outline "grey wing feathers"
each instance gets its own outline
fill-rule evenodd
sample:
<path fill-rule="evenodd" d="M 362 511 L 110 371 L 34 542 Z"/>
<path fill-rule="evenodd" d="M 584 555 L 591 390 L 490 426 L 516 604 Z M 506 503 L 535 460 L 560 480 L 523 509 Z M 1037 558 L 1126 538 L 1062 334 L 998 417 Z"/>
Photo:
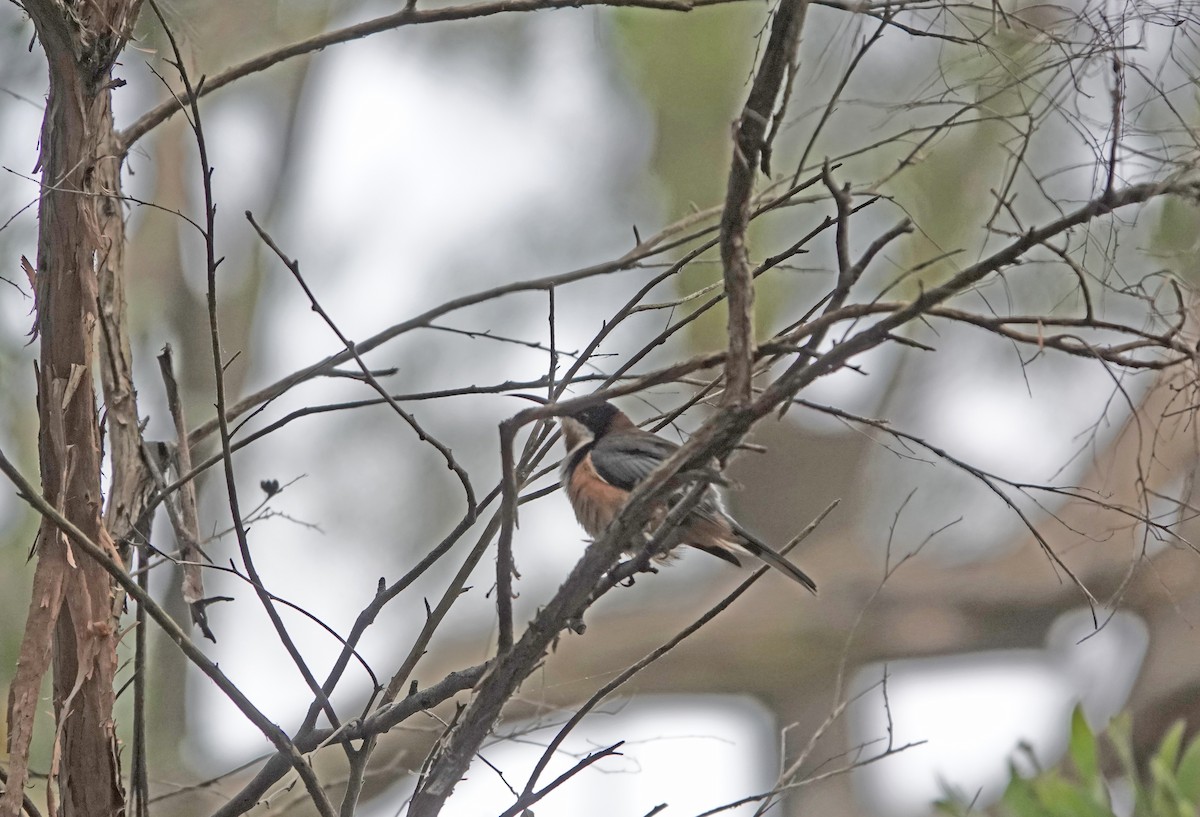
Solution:
<path fill-rule="evenodd" d="M 665 460 L 678 450 L 678 445 L 668 440 L 648 433 L 639 435 L 629 434 L 607 436 L 595 443 L 591 450 L 592 463 L 598 475 L 607 482 L 623 490 L 631 491 Z M 716 519 L 725 517 L 719 494 L 715 488 L 710 487 L 693 512 L 702 517 Z M 677 489 L 668 500 L 673 503 L 682 497 L 683 491 Z"/>
<path fill-rule="evenodd" d="M 631 490 L 677 449 L 676 445 L 667 440 L 649 434 L 643 435 L 622 434 L 605 437 L 598 441 L 591 450 L 592 463 L 600 477 L 609 483 L 623 490 Z"/>
<path fill-rule="evenodd" d="M 667 440 L 648 433 L 605 436 L 593 444 L 590 450 L 591 460 L 597 474 L 608 483 L 623 490 L 630 491 L 676 451 L 679 446 Z M 816 583 L 801 570 L 737 523 L 724 511 L 717 489 L 711 488 L 692 513 L 700 517 L 716 520 L 731 527 L 739 545 L 746 551 L 805 587 L 816 594 Z M 735 555 L 723 547 L 706 547 L 702 544 L 689 543 L 736 565 L 740 563 Z M 677 494 L 671 501 L 679 499 Z"/>

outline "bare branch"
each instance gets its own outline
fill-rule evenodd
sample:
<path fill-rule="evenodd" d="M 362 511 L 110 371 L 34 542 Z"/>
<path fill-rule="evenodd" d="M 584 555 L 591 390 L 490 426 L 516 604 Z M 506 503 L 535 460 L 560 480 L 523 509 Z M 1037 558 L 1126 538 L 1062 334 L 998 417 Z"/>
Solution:
<path fill-rule="evenodd" d="M 721 600 L 675 636 L 648 655 L 633 664 L 599 689 L 575 711 L 546 747 L 530 775 L 522 794 L 522 798 L 532 795 L 538 779 L 567 735 L 580 723 L 587 714 L 644 669 L 660 659 L 723 612 L 771 569 L 765 565 L 755 571 Z M 810 536 L 840 502 L 834 501 L 785 546 L 779 549 L 784 556 Z M 519 799 L 514 809 L 524 801 Z"/>
<path fill-rule="evenodd" d="M 0 469 L 14 485 L 23 499 L 45 519 L 100 565 L 126 593 L 136 601 L 180 649 L 230 700 L 265 736 L 287 760 L 288 764 L 303 776 L 312 773 L 311 768 L 285 733 L 260 711 L 222 671 L 203 652 L 187 634 L 128 574 L 121 565 L 113 561 L 106 549 L 94 542 L 50 504 L 24 477 L 0 450 Z M 320 787 L 314 776 L 313 783 Z"/>
<path fill-rule="evenodd" d="M 148 1 L 163 28 L 175 56 L 175 66 L 191 102 L 191 124 L 199 154 L 205 207 L 205 239 L 208 312 L 217 409 L 228 502 L 242 559 L 259 599 L 272 622 L 279 638 L 308 685 L 320 699 L 323 693 L 289 634 L 255 567 L 240 509 L 231 451 L 230 433 L 226 416 L 225 371 L 218 322 L 216 272 L 221 260 L 216 257 L 215 240 L 215 205 L 212 186 L 212 173 L 195 91 L 183 63 L 183 58 L 173 35 L 154 0 Z M 335 817 L 335 812 L 314 771 L 301 758 L 299 763 L 294 765 L 322 817 Z M 326 713 L 333 723 L 338 723 L 337 715 L 326 697 L 323 702 Z"/>
<path fill-rule="evenodd" d="M 348 352 L 359 366 L 363 378 L 380 396 L 417 434 L 421 441 L 429 443 L 444 459 L 447 467 L 458 477 L 463 489 L 467 505 L 466 514 L 473 522 L 478 512 L 474 490 L 467 472 L 458 462 L 449 448 L 423 428 L 409 412 L 405 411 L 380 383 L 362 358 L 356 346 L 336 325 L 326 311 L 322 308 L 301 274 L 298 262 L 288 257 L 265 230 L 255 220 L 251 212 L 246 210 L 245 216 L 263 241 L 285 265 L 299 284 L 310 301 L 311 307 L 325 322 L 343 344 Z"/>
<path fill-rule="evenodd" d="M 744 108 L 737 124 L 724 208 L 720 224 L 720 244 L 728 309 L 728 335 L 729 355 L 726 362 L 726 403 L 743 403 L 749 400 L 754 341 L 753 282 L 746 247 L 746 232 L 750 219 L 750 204 L 756 172 L 769 147 L 765 140 L 786 71 L 794 63 L 796 50 L 807 7 L 807 0 L 780 0 L 772 23 L 770 36 Z"/>
<path fill-rule="evenodd" d="M 209 626 L 205 606 L 201 603 L 204 598 L 203 578 L 201 571 L 200 533 L 195 481 L 182 484 L 179 494 L 179 513 L 170 513 L 183 564 L 182 595 L 191 610 L 193 621 L 205 636 L 215 643 L 216 639 Z M 177 438 L 176 461 L 178 474 L 191 472 L 190 448 L 187 444 L 187 425 L 182 402 L 173 370 L 172 353 L 169 343 L 158 358 L 167 398 L 168 408 L 174 421 Z M 168 511 L 174 510 L 168 500 Z"/>
<path fill-rule="evenodd" d="M 516 817 L 526 812 L 526 810 L 583 770 L 605 757 L 621 754 L 617 750 L 624 744 L 624 740 L 618 742 L 598 751 L 590 753 L 544 787 L 536 792 L 530 792 L 523 794 L 513 806 L 501 813 L 498 817 Z"/>
<path fill-rule="evenodd" d="M 382 32 L 411 25 L 480 18 L 499 14 L 531 12 L 564 7 L 573 8 L 592 5 L 639 7 L 677 11 L 689 11 L 693 4 L 684 0 L 570 0 L 496 0 L 489 2 L 434 9 L 405 8 L 398 12 L 314 36 L 269 52 L 234 66 L 208 79 L 194 96 L 190 91 L 181 101 L 169 100 L 151 110 L 120 134 L 119 146 L 122 156 L 144 135 L 179 111 L 184 104 L 191 105 L 199 98 L 244 77 L 267 69 L 283 61 Z"/>

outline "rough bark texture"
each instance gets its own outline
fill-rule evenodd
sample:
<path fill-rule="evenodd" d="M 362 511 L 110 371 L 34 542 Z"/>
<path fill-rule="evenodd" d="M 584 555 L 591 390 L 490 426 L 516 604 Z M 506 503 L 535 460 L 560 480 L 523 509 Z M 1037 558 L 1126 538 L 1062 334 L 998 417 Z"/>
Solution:
<path fill-rule="evenodd" d="M 129 547 L 148 532 L 147 507 L 154 483 L 142 458 L 142 438 L 138 413 L 123 275 L 126 251 L 124 211 L 118 198 L 107 197 L 96 200 L 97 215 L 101 234 L 101 245 L 97 260 L 100 332 L 100 369 L 106 416 L 107 445 L 112 479 L 105 507 L 104 523 L 128 564 Z M 110 126 L 102 136 L 104 146 L 95 170 L 98 190 L 119 192 L 121 163 L 115 136 Z"/>
<path fill-rule="evenodd" d="M 111 70 L 137 12 L 137 2 L 110 0 L 74 6 L 46 0 L 29 0 L 25 4 L 48 60 L 49 88 L 38 169 L 42 170 L 36 298 L 38 335 L 41 342 L 38 376 L 39 456 L 43 494 L 88 536 L 116 550 L 101 521 L 101 437 L 93 385 L 93 366 L 101 308 L 97 268 L 121 253 L 120 207 L 116 198 L 120 162 L 112 157 Z M 53 701 L 57 725 L 47 798 L 49 813 L 97 817 L 125 812 L 113 715 L 116 662 L 115 592 L 108 576 L 92 559 L 74 550 L 55 526 L 45 523 L 40 530 L 31 606 L 9 702 L 10 781 L 0 805 L 0 815 L 18 815 L 42 676 L 51 664 L 54 668 Z"/>
<path fill-rule="evenodd" d="M 735 128 L 733 155 L 720 227 L 720 247 L 728 308 L 729 356 L 727 360 L 725 403 L 742 404 L 750 401 L 754 342 L 754 286 L 746 243 L 746 234 L 750 220 L 750 205 L 756 173 L 761 161 L 766 172 L 770 147 L 767 134 L 788 66 L 793 62 L 807 7 L 807 0 L 781 0 L 772 22 L 770 36 L 744 108 Z"/>

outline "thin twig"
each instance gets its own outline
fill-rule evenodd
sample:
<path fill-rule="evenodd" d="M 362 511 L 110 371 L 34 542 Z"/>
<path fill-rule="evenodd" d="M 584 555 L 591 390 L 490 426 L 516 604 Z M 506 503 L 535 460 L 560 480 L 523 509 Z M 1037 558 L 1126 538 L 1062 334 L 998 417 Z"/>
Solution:
<path fill-rule="evenodd" d="M 793 177 L 793 185 L 798 180 L 824 127 L 829 121 L 846 86 L 854 73 L 874 44 L 878 42 L 884 31 L 894 18 L 897 9 L 885 8 L 882 12 L 882 18 L 876 30 L 858 49 L 824 106 L 819 120 L 812 130 L 798 162 Z"/>
<path fill-rule="evenodd" d="M 148 681 L 147 631 L 148 619 L 144 608 L 140 603 L 136 605 L 135 617 L 133 735 L 131 757 L 130 786 L 133 817 L 149 817 L 149 790 L 148 749 L 146 729 L 146 692 Z M 150 554 L 150 545 L 144 541 L 137 548 L 139 566 L 144 566 Z M 145 594 L 149 595 L 149 572 L 143 569 L 138 575 L 138 584 Z"/>
<path fill-rule="evenodd" d="M 467 472 L 458 462 L 449 448 L 420 425 L 412 414 L 403 409 L 374 375 L 361 356 L 355 344 L 340 329 L 320 304 L 300 272 L 299 262 L 288 257 L 272 238 L 256 221 L 250 211 L 246 211 L 245 216 L 261 239 L 277 256 L 289 270 L 309 300 L 312 310 L 320 316 L 342 343 L 359 367 L 363 378 L 380 396 L 413 430 L 421 441 L 430 444 L 443 458 L 448 468 L 455 473 L 464 491 L 467 506 L 466 515 L 474 521 L 477 514 L 477 504 L 474 490 Z"/>
<path fill-rule="evenodd" d="M 296 745 L 301 751 L 312 752 L 332 740 L 350 741 L 361 740 L 386 733 L 415 714 L 437 706 L 458 693 L 473 688 L 487 669 L 488 664 L 480 664 L 448 675 L 439 682 L 378 710 L 368 718 L 348 722 L 339 729 L 325 728 L 308 730 L 304 736 L 296 735 Z M 229 817 L 242 814 L 254 807 L 267 790 L 285 775 L 289 767 L 287 760 L 280 755 L 273 755 L 251 782 L 214 813 L 214 817 Z"/>
<path fill-rule="evenodd" d="M 231 452 L 231 445 L 226 409 L 223 359 L 220 340 L 217 309 L 216 272 L 220 262 L 215 252 L 215 204 L 212 187 L 212 172 L 198 106 L 198 98 L 184 65 L 181 51 L 155 0 L 149 0 L 150 5 L 164 30 L 175 58 L 175 65 L 190 101 L 192 127 L 200 158 L 205 206 L 205 238 L 208 312 L 212 357 L 215 379 L 215 394 L 229 506 L 243 562 L 255 585 L 257 594 L 282 643 L 309 686 L 319 698 L 324 695 L 283 623 L 255 568 L 241 515 Z M 335 817 L 335 812 L 313 769 L 302 760 L 295 767 L 322 817 Z M 337 723 L 336 713 L 326 697 L 323 702 L 325 710 L 332 722 Z"/>
<path fill-rule="evenodd" d="M 577 707 L 568 720 L 549 743 L 532 770 L 522 793 L 522 798 L 529 795 L 560 745 L 568 735 L 591 711 L 644 669 L 659 660 L 685 640 L 715 619 L 771 569 L 765 565 L 756 570 L 716 604 L 668 641 L 626 669 L 594 693 L 581 706 Z M 786 545 L 780 549 L 780 553 L 786 555 L 811 535 L 840 502 L 836 500 L 829 505 Z"/>
<path fill-rule="evenodd" d="M 252 703 L 239 688 L 204 653 L 186 633 L 123 568 L 109 557 L 107 551 L 89 538 L 46 500 L 0 450 L 0 469 L 16 487 L 20 496 L 40 514 L 100 565 L 147 614 L 180 649 L 263 734 L 278 750 L 285 766 L 293 768 L 319 791 L 320 785 L 309 766 L 289 737 Z M 328 817 L 333 817 L 331 808 Z"/>
<path fill-rule="evenodd" d="M 496 574 L 496 598 L 498 622 L 498 650 L 500 654 L 507 652 L 513 645 L 512 581 L 515 569 L 512 550 L 513 534 L 516 527 L 519 489 L 513 452 L 514 436 L 518 427 L 511 418 L 500 423 L 501 483 L 502 487 L 499 537 L 497 543 Z"/>
<path fill-rule="evenodd" d="M 514 804 L 499 815 L 499 817 L 517 817 L 577 774 L 605 757 L 622 754 L 617 751 L 626 742 L 621 740 L 603 749 L 590 753 L 537 792 L 530 792 L 521 795 Z"/>

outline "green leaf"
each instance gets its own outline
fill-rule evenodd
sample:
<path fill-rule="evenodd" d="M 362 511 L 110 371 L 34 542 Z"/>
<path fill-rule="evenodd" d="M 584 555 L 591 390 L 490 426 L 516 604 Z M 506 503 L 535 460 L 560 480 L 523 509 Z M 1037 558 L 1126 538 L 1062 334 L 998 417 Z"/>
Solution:
<path fill-rule="evenodd" d="M 1172 724 L 1147 761 L 1139 763 L 1133 747 L 1131 718 L 1126 713 L 1114 718 L 1102 735 L 1096 735 L 1088 725 L 1081 710 L 1073 710 L 1066 760 L 1028 779 L 1022 778 L 1010 764 L 1010 781 L 999 804 L 988 813 L 1010 817 L 1114 817 L 1108 783 L 1101 765 L 1099 741 L 1102 736 L 1120 762 L 1124 776 L 1134 795 L 1132 814 L 1136 817 L 1198 817 L 1200 813 L 1200 735 L 1184 745 L 1185 723 Z"/>
<path fill-rule="evenodd" d="M 1121 765 L 1123 775 L 1132 787 L 1134 796 L 1134 815 L 1148 814 L 1148 795 L 1134 753 L 1132 739 L 1132 717 L 1127 711 L 1116 716 L 1110 723 L 1107 732 L 1108 740 Z"/>
<path fill-rule="evenodd" d="M 1153 786 L 1150 793 L 1150 805 L 1151 813 L 1157 817 L 1173 817 L 1176 811 L 1173 805 L 1177 799 L 1174 795 L 1174 789 L 1171 769 L 1165 765 L 1161 750 L 1149 762 L 1149 770 Z M 1170 731 L 1166 737 L 1170 738 Z"/>
<path fill-rule="evenodd" d="M 1103 782 L 1099 767 L 1096 740 L 1086 720 L 1081 705 L 1077 705 L 1072 713 L 1071 731 L 1069 745 L 1069 753 L 1074 765 L 1082 780 L 1090 788 L 1098 781 Z"/>
<path fill-rule="evenodd" d="M 1124 712 L 1111 719 L 1107 731 L 1107 737 L 1121 764 L 1124 774 L 1132 779 L 1136 779 L 1137 767 L 1132 746 L 1132 720 L 1129 712 Z"/>
<path fill-rule="evenodd" d="M 1069 754 L 1081 781 L 1081 788 L 1087 792 L 1092 801 L 1107 811 L 1112 810 L 1106 781 L 1100 767 L 1097 741 L 1087 722 L 1081 705 L 1077 705 L 1073 711 L 1069 747 Z"/>
<path fill-rule="evenodd" d="M 1113 817 L 1111 809 L 1096 802 L 1079 784 L 1068 780 L 1054 772 L 1049 772 L 1033 780 L 1033 785 L 1045 817 Z"/>
<path fill-rule="evenodd" d="M 1184 753 L 1178 765 L 1176 772 L 1176 780 L 1181 796 L 1194 805 L 1200 802 L 1200 736 L 1196 736 L 1190 743 Z"/>
<path fill-rule="evenodd" d="M 1006 811 L 1014 817 L 1043 817 L 1044 813 L 1030 781 L 1023 778 L 1019 775 L 1014 767 L 1010 766 L 1010 780 L 1001 801 Z"/>
<path fill-rule="evenodd" d="M 1178 761 L 1186 723 L 1180 720 L 1173 724 L 1164 737 L 1158 751 L 1153 759 L 1160 761 L 1166 770 L 1173 772 Z"/>

